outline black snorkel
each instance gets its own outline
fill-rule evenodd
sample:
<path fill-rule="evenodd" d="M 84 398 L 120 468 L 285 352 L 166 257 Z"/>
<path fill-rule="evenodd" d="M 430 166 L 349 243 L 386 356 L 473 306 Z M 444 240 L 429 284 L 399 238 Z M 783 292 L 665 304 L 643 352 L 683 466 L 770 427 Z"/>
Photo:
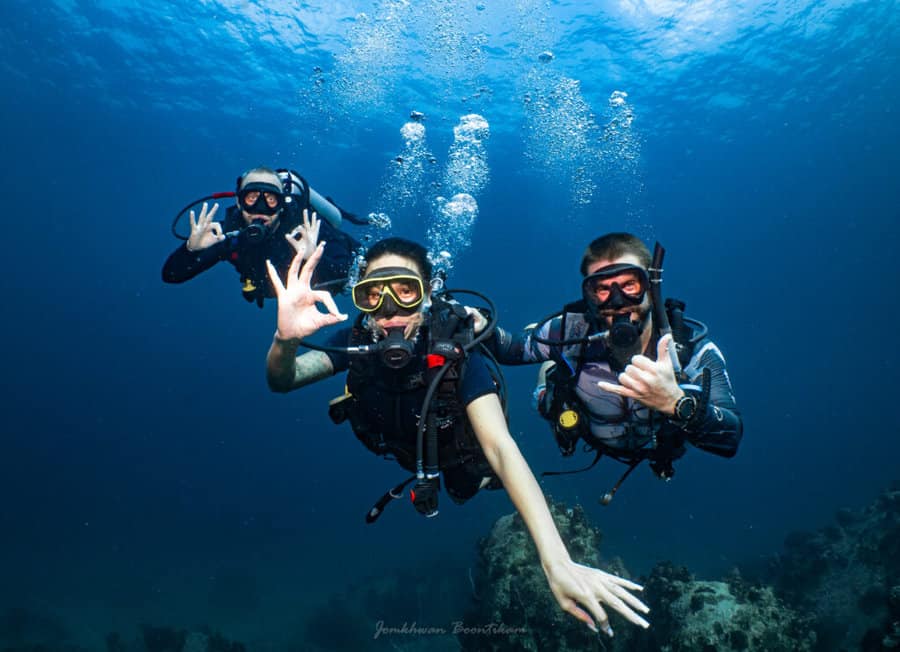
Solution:
<path fill-rule="evenodd" d="M 665 248 L 657 241 L 655 245 L 651 265 L 647 272 L 650 282 L 650 291 L 654 327 L 659 339 L 672 333 L 661 291 L 663 267 Z M 682 371 L 676 347 L 673 342 L 668 348 L 669 355 L 677 377 Z"/>

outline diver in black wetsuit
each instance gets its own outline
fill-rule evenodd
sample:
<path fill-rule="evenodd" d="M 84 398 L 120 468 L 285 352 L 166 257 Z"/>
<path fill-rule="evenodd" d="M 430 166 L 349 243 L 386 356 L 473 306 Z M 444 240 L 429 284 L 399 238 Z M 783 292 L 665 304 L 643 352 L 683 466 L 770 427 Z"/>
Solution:
<path fill-rule="evenodd" d="M 684 454 L 686 444 L 722 457 L 734 457 L 744 430 L 721 351 L 709 337 L 703 323 L 683 317 L 684 303 L 671 300 L 663 302 L 660 295 L 662 247 L 657 247 L 658 263 L 642 241 L 628 233 L 611 233 L 592 241 L 581 262 L 582 300 L 564 306 L 564 310 L 514 336 L 498 327 L 490 344 L 498 361 L 505 364 L 543 363 L 535 396 L 538 411 L 549 422 L 562 454 L 571 456 L 579 442 L 595 453 L 594 464 L 603 454 L 630 466 L 617 484 L 600 499 L 607 505 L 624 479 L 644 459 L 658 477 L 669 480 L 674 473 L 673 462 Z"/>
<path fill-rule="evenodd" d="M 259 167 L 250 170 L 237 179 L 236 205 L 227 209 L 224 224 L 214 221 L 218 204 L 209 209 L 205 202 L 198 218 L 190 211 L 191 234 L 184 244 L 174 251 L 163 265 L 162 276 L 165 283 L 183 283 L 224 260 L 230 262 L 240 274 L 243 298 L 262 307 L 264 299 L 276 296 L 267 276 L 265 261 L 270 259 L 280 273 L 284 274 L 294 255 L 294 249 L 285 238 L 311 237 L 314 243 L 319 236 L 327 243 L 323 260 L 315 280 L 315 284 L 342 292 L 359 243 L 340 229 L 344 218 L 356 224 L 367 223 L 336 206 L 331 200 L 321 197 L 296 172 Z M 304 224 L 302 217 L 305 211 L 317 211 L 321 221 Z M 321 234 L 308 233 L 312 223 L 317 223 Z"/>

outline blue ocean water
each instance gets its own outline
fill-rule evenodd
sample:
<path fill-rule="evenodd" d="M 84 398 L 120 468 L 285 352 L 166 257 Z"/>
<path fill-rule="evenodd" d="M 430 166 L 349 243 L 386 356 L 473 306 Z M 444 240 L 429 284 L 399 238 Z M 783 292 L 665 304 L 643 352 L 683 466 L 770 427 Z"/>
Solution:
<path fill-rule="evenodd" d="M 586 474 L 543 481 L 548 495 L 582 503 L 604 534 L 604 556 L 619 556 L 637 574 L 668 558 L 710 578 L 740 562 L 774 554 L 789 531 L 826 524 L 838 507 L 862 507 L 898 476 L 900 419 L 894 406 L 900 346 L 890 328 L 898 321 L 896 250 L 900 243 L 899 10 L 893 0 L 607 1 L 156 2 L 6 1 L 0 9 L 3 196 L 11 200 L 5 229 L 3 430 L 0 452 L 0 606 L 22 606 L 58 617 L 89 649 L 101 649 L 105 633 L 147 622 L 185 626 L 207 623 L 262 649 L 302 649 L 309 614 L 371 576 L 453 574 L 464 584 L 478 540 L 511 505 L 502 494 L 484 495 L 427 523 L 400 504 L 372 528 L 361 518 L 374 500 L 403 474 L 366 453 L 348 430 L 330 424 L 324 405 L 342 390 L 338 378 L 283 397 L 265 386 L 264 359 L 275 324 L 274 305 L 260 310 L 241 301 L 235 273 L 218 268 L 182 286 L 163 286 L 159 267 L 176 244 L 168 229 L 176 211 L 193 198 L 231 188 L 237 173 L 260 164 L 295 167 L 320 191 L 356 213 L 387 213 L 394 232 L 450 253 L 450 284 L 484 291 L 497 303 L 503 326 L 519 328 L 577 297 L 579 257 L 588 241 L 609 230 L 629 230 L 667 247 L 665 293 L 684 299 L 724 351 L 746 427 L 739 456 L 728 461 L 691 451 L 667 485 L 640 468 L 606 509 L 596 503 L 622 470 L 608 461 Z M 512 433 L 535 470 L 565 468 L 546 426 L 529 407 L 535 369 L 509 369 Z M 424 134 L 409 127 L 411 110 L 424 113 Z"/>

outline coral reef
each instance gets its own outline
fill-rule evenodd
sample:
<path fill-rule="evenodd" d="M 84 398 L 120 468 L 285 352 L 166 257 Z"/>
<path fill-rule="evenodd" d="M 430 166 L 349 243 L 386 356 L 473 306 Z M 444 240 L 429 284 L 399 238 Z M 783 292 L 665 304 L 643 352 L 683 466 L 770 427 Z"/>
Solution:
<path fill-rule="evenodd" d="M 467 630 L 458 635 L 462 649 L 467 651 L 554 650 L 560 651 L 590 649 L 597 646 L 597 636 L 560 609 L 549 589 L 534 546 L 520 516 L 512 513 L 499 519 L 488 536 L 480 543 L 478 570 L 475 576 L 475 593 L 477 599 L 465 619 Z M 587 565 L 600 566 L 599 549 L 601 534 L 588 523 L 581 507 L 569 508 L 550 500 L 549 504 L 554 520 L 574 559 Z M 606 568 L 621 575 L 625 573 L 620 564 L 602 564 Z M 624 621 L 613 618 L 612 627 L 625 626 Z"/>
<path fill-rule="evenodd" d="M 603 650 L 607 652 L 832 652 L 900 650 L 900 487 L 894 487 L 862 510 L 839 510 L 833 523 L 814 532 L 795 532 L 787 537 L 783 551 L 762 565 L 746 566 L 714 581 L 696 579 L 688 569 L 664 562 L 656 565 L 647 577 L 637 578 L 646 588 L 641 598 L 651 606 L 651 629 L 641 630 L 610 611 L 614 639 L 593 633 L 559 608 L 549 589 L 530 536 L 517 513 L 500 518 L 479 545 L 476 569 L 450 568 L 445 559 L 432 559 L 402 573 L 367 578 L 328 598 L 306 617 L 295 643 L 286 644 L 289 651 L 370 650 L 500 652 L 524 650 Z M 0 652 L 84 652 L 61 619 L 37 609 L 11 608 L 0 611 Z M 106 652 L 245 652 L 247 647 L 207 628 L 189 629 L 144 625 L 128 639 L 115 632 L 106 637 Z M 589 523 L 583 510 L 549 501 L 554 520 L 575 561 L 630 577 L 620 560 L 600 558 L 601 533 Z M 259 598 L 244 576 L 223 577 L 216 596 L 222 609 L 255 609 Z"/>
<path fill-rule="evenodd" d="M 660 563 L 644 581 L 646 588 L 644 598 L 651 607 L 652 628 L 644 632 L 614 613 L 609 614 L 616 636 L 612 639 L 600 638 L 560 609 L 549 590 L 535 550 L 519 515 L 509 515 L 498 520 L 488 537 L 481 542 L 479 571 L 476 581 L 478 601 L 465 619 L 470 631 L 459 635 L 460 644 L 465 651 L 559 650 L 602 649 L 641 652 L 717 652 L 721 651 L 772 652 L 805 652 L 813 649 L 815 636 L 804 619 L 789 608 L 767 587 L 749 587 L 738 575 L 719 582 L 697 581 L 686 569 Z M 599 555 L 600 533 L 590 525 L 580 507 L 568 508 L 550 501 L 553 517 L 575 560 L 628 577 L 620 561 L 602 562 Z"/>
<path fill-rule="evenodd" d="M 735 573 L 721 581 L 701 581 L 694 578 L 686 568 L 664 563 L 657 565 L 645 581 L 645 600 L 651 608 L 652 627 L 648 630 L 623 629 L 622 649 L 644 652 L 718 652 L 723 651 L 772 652 L 808 652 L 814 649 L 816 638 L 807 619 L 785 605 L 769 587 L 751 586 Z"/>
<path fill-rule="evenodd" d="M 900 487 L 894 487 L 879 496 L 873 504 L 860 511 L 844 509 L 837 512 L 834 523 L 815 532 L 794 532 L 786 538 L 784 552 L 772 559 L 767 569 L 757 573 L 759 580 L 772 584 L 777 594 L 797 609 L 811 614 L 819 640 L 818 650 L 882 650 L 900 646 L 900 510 Z"/>

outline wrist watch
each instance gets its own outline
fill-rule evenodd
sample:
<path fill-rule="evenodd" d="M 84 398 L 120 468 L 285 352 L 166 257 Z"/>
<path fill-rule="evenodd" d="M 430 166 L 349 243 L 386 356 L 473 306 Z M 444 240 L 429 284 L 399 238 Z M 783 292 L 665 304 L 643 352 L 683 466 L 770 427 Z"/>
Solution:
<path fill-rule="evenodd" d="M 673 418 L 682 424 L 686 423 L 693 419 L 697 412 L 698 404 L 696 397 L 686 394 L 678 399 L 674 407 L 674 413 Z"/>

